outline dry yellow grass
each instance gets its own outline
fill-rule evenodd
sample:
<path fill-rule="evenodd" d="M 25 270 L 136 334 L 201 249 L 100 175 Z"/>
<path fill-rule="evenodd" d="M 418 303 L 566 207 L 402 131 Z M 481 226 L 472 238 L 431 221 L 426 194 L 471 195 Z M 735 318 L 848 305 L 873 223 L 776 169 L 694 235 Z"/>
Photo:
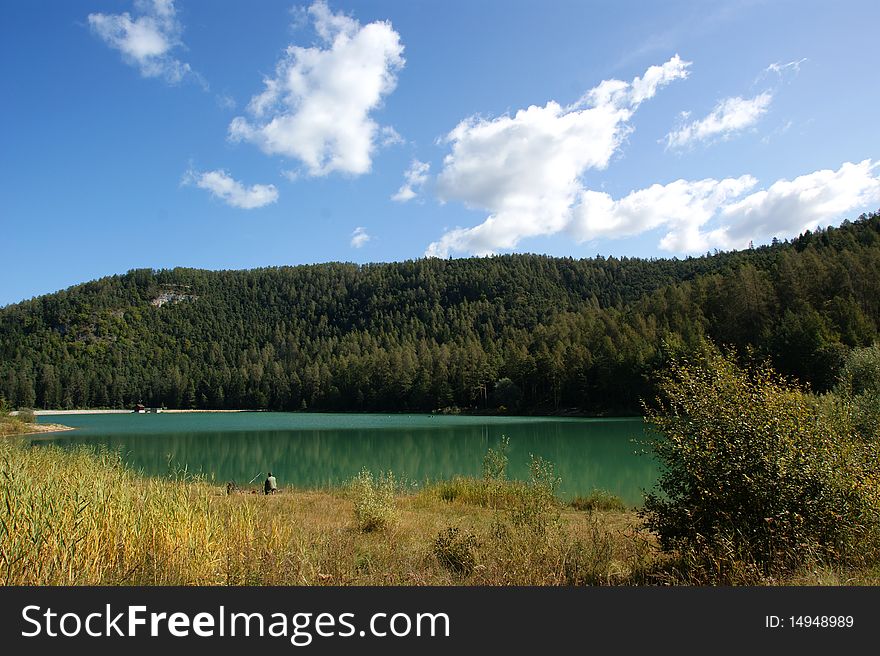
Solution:
<path fill-rule="evenodd" d="M 354 488 L 331 491 L 284 491 L 267 497 L 251 489 L 227 494 L 225 489 L 195 479 L 177 480 L 142 478 L 124 467 L 116 454 L 27 447 L 11 439 L 0 441 L 0 582 L 7 585 L 635 585 L 677 582 L 671 560 L 658 552 L 652 539 L 640 530 L 640 520 L 634 511 L 577 511 L 541 497 L 527 485 L 514 484 L 491 495 L 464 493 L 449 501 L 450 482 L 395 494 L 393 520 L 383 529 L 362 533 L 355 518 Z M 781 584 L 876 584 L 880 578 L 876 571 L 848 572 L 829 569 L 805 572 Z M 473 492 L 483 481 L 459 481 L 456 485 Z"/>
<path fill-rule="evenodd" d="M 13 436 L 55 432 L 73 430 L 73 428 L 59 424 L 53 423 L 36 423 L 33 411 L 28 410 L 19 412 L 19 414 L 15 415 L 10 414 L 4 404 L 2 399 L 0 399 L 0 438 Z"/>
<path fill-rule="evenodd" d="M 395 519 L 383 530 L 364 533 L 356 528 L 352 491 L 286 491 L 270 497 L 242 490 L 228 495 L 224 489 L 196 480 L 143 479 L 125 468 L 114 453 L 68 452 L 51 447 L 30 448 L 7 441 L 0 445 L 0 580 L 7 585 L 385 585 L 614 583 L 624 581 L 631 573 L 633 534 L 637 520 L 633 514 L 592 515 L 559 508 L 539 532 L 512 522 L 507 511 L 441 500 L 436 488 L 395 495 Z M 438 534 L 451 526 L 476 535 L 475 568 L 465 577 L 437 559 L 435 544 Z M 604 560 L 585 569 L 585 545 L 604 545 L 594 552 Z M 588 568 L 595 580 L 577 580 Z"/>
<path fill-rule="evenodd" d="M 27 423 L 16 417 L 0 414 L 0 438 L 26 433 L 32 425 Z"/>

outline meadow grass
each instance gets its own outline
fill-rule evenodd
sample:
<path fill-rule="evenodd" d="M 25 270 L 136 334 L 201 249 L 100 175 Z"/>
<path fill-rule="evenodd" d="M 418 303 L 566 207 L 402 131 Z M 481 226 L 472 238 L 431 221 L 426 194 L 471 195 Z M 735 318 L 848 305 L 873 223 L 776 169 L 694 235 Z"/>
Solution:
<path fill-rule="evenodd" d="M 660 585 L 695 582 L 678 573 L 678 562 L 661 553 L 634 511 L 591 507 L 584 512 L 564 504 L 548 493 L 540 478 L 527 482 L 458 478 L 417 489 L 398 489 L 386 500 L 391 506 L 382 525 L 366 530 L 356 511 L 369 485 L 348 485 L 330 490 L 283 490 L 267 497 L 255 488 L 227 492 L 224 488 L 190 476 L 161 479 L 143 477 L 125 467 L 115 452 L 81 450 L 68 451 L 50 446 L 32 447 L 13 439 L 0 440 L 0 582 L 7 585 Z M 804 570 L 786 584 L 877 584 L 879 571 L 853 572 L 828 569 Z"/>
<path fill-rule="evenodd" d="M 104 451 L 63 450 L 50 446 L 33 448 L 9 439 L 0 442 L 0 580 L 7 585 L 331 585 L 561 584 L 585 582 L 619 582 L 626 579 L 645 556 L 635 542 L 637 517 L 631 513 L 588 516 L 557 504 L 545 518 L 516 512 L 517 504 L 528 504 L 528 486 L 510 484 L 518 493 L 499 493 L 505 508 L 476 505 L 465 499 L 445 500 L 442 484 L 417 491 L 395 491 L 386 523 L 366 532 L 356 512 L 364 486 L 343 486 L 331 491 L 285 490 L 268 497 L 249 489 L 227 494 L 225 489 L 197 478 L 163 479 L 141 477 L 124 466 L 118 455 Z M 438 535 L 469 535 L 457 567 L 437 549 Z"/>

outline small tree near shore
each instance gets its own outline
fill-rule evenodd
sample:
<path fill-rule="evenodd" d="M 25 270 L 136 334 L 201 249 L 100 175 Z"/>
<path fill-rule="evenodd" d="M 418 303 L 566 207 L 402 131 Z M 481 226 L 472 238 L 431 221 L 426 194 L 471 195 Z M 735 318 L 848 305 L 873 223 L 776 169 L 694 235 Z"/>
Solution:
<path fill-rule="evenodd" d="M 747 371 L 740 368 L 731 356 L 715 355 L 696 366 L 684 360 L 674 361 L 660 380 L 661 395 L 654 406 L 646 409 L 646 418 L 657 434 L 652 446 L 662 468 L 657 490 L 647 496 L 642 515 L 649 529 L 658 535 L 661 547 L 707 566 L 717 573 L 734 561 L 747 562 L 764 575 L 801 566 L 807 561 L 840 562 L 874 556 L 880 518 L 880 499 L 878 495 L 878 444 L 860 439 L 844 403 L 820 404 L 812 395 L 782 378 L 766 365 Z"/>
<path fill-rule="evenodd" d="M 394 495 L 396 487 L 396 482 L 392 472 L 381 473 L 377 476 L 364 467 L 358 475 L 349 481 L 348 485 L 353 497 L 355 521 L 359 530 L 366 533 L 385 529 L 396 517 L 396 512 L 394 506 Z"/>

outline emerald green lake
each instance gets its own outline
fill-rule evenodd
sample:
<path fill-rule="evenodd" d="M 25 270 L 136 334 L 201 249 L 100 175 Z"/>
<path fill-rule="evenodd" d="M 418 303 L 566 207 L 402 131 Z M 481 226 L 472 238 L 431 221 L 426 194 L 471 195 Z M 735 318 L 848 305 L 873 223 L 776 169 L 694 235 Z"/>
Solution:
<path fill-rule="evenodd" d="M 562 480 L 560 493 L 565 499 L 601 488 L 621 497 L 628 505 L 642 505 L 642 492 L 652 487 L 659 473 L 651 456 L 638 454 L 644 434 L 641 418 L 590 419 L 411 415 L 276 413 L 234 413 L 84 414 L 42 417 L 39 421 L 63 423 L 78 429 L 30 439 L 34 445 L 53 444 L 68 448 L 80 445 L 100 446 L 121 451 L 127 464 L 149 476 L 168 475 L 170 457 L 175 467 L 202 474 L 222 483 L 231 479 L 243 485 L 256 476 L 260 482 L 268 469 L 276 475 L 279 485 L 309 488 L 339 485 L 365 467 L 375 472 L 389 470 L 413 483 L 449 478 L 455 475 L 480 476 L 483 457 L 489 447 L 497 447 L 503 434 L 510 438 L 509 477 L 527 480 L 530 453 L 551 461 Z"/>

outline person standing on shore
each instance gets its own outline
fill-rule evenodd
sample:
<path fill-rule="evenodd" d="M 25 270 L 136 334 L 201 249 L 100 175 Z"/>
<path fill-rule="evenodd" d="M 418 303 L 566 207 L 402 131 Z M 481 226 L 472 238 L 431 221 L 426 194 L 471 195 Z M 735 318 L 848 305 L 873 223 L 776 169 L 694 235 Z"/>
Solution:
<path fill-rule="evenodd" d="M 277 481 L 270 470 L 267 475 L 264 485 L 264 494 L 266 495 L 273 494 L 277 492 Z"/>

